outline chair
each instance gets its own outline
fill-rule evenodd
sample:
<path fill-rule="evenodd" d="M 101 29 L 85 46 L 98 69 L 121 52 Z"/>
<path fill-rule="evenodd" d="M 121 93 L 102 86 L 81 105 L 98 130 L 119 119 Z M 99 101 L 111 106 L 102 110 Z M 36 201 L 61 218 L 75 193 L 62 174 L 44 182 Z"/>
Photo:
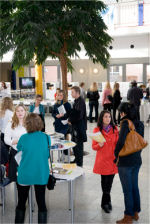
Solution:
<path fill-rule="evenodd" d="M 1 197 L 1 199 L 2 203 L 0 205 L 2 205 L 2 213 L 4 216 L 5 206 L 5 188 L 9 183 L 10 185 L 11 180 L 10 182 L 9 178 L 4 178 L 2 183 L 0 183 Z"/>

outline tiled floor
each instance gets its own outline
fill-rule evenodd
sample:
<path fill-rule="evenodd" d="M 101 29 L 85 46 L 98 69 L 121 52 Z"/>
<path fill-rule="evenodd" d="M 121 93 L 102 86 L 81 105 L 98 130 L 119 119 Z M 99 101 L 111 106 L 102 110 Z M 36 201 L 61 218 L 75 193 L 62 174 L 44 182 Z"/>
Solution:
<path fill-rule="evenodd" d="M 95 157 L 95 152 L 91 148 L 91 140 L 88 138 L 88 142 L 84 144 L 84 150 L 90 153 L 86 156 L 84 156 L 84 167 L 85 175 L 81 177 L 75 182 L 74 191 L 74 203 L 75 207 L 74 222 L 77 223 L 114 223 L 118 218 L 122 218 L 124 209 L 123 195 L 118 175 L 116 175 L 114 181 L 112 189 L 112 199 L 113 209 L 110 214 L 105 214 L 101 209 L 100 205 L 101 195 L 100 176 L 92 173 L 93 166 Z M 67 183 L 58 183 L 54 191 L 46 191 L 46 199 L 48 211 L 48 223 L 70 223 L 71 219 L 71 215 L 68 209 L 68 188 Z M 149 163 L 150 159 L 150 145 L 142 151 L 143 164 L 140 170 L 139 181 L 140 190 L 141 198 L 141 207 L 140 220 L 134 223 L 146 224 L 150 223 L 150 217 L 149 219 L 150 209 L 150 167 Z M 2 215 L 2 210 L 0 207 L 0 223 L 14 223 L 15 208 L 14 193 L 14 185 L 10 184 L 6 189 L 6 201 L 5 216 Z M 52 125 L 53 121 L 51 117 L 46 117 L 46 130 L 54 130 Z M 150 142 L 150 127 L 145 127 L 145 138 Z M 37 205 L 35 205 L 35 211 L 33 214 L 33 222 L 37 224 Z M 91 132 L 96 125 L 96 123 L 91 123 L 93 124 L 88 124 L 88 132 Z M 29 219 L 28 214 L 28 208 L 27 206 L 26 217 L 25 221 L 27 224 Z M 56 156 L 54 153 L 55 158 L 56 160 Z"/>

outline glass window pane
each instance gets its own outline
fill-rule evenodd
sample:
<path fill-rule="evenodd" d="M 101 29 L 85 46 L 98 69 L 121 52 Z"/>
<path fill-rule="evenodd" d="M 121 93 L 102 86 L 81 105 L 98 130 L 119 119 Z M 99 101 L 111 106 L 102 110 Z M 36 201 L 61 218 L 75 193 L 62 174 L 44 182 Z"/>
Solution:
<path fill-rule="evenodd" d="M 147 65 L 147 80 L 150 79 L 150 65 Z"/>
<path fill-rule="evenodd" d="M 44 79 L 46 83 L 55 82 L 57 82 L 57 66 L 44 66 Z"/>
<path fill-rule="evenodd" d="M 35 67 L 31 67 L 30 70 L 31 68 L 31 77 L 35 77 Z"/>
<path fill-rule="evenodd" d="M 123 70 L 122 66 L 110 66 L 110 82 L 121 82 L 122 80 L 122 76 Z"/>
<path fill-rule="evenodd" d="M 126 81 L 131 82 L 129 81 L 136 80 L 138 82 L 143 82 L 143 64 L 127 64 L 126 67 Z"/>

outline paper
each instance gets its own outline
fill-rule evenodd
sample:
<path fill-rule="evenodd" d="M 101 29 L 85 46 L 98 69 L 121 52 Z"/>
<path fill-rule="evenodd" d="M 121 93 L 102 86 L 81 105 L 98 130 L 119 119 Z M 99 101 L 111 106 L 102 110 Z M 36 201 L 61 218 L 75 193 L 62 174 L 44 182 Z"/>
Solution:
<path fill-rule="evenodd" d="M 62 124 L 64 125 L 68 124 L 68 119 L 66 120 L 61 120 Z"/>
<path fill-rule="evenodd" d="M 93 133 L 89 134 L 89 136 L 91 139 L 96 141 L 97 142 L 102 143 L 106 142 L 106 141 L 101 132 L 95 132 L 97 133 Z"/>
<path fill-rule="evenodd" d="M 20 165 L 21 160 L 22 156 L 22 151 L 18 152 L 15 156 L 15 159 L 18 165 Z"/>
<path fill-rule="evenodd" d="M 62 165 L 63 169 L 70 170 L 70 169 L 74 169 L 78 166 L 74 163 L 73 164 L 67 163 L 69 164 L 64 164 Z"/>
<path fill-rule="evenodd" d="M 66 111 L 64 105 L 62 105 L 57 108 L 60 115 L 61 114 L 66 114 Z"/>

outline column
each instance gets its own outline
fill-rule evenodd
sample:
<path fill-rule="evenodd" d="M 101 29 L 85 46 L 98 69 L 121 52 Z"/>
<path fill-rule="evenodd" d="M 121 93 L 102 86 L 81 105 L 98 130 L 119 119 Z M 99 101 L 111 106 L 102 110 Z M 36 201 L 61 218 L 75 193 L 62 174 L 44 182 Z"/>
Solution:
<path fill-rule="evenodd" d="M 36 89 L 36 94 L 38 94 L 43 95 L 43 91 L 42 76 L 42 65 L 41 64 L 39 65 L 35 65 L 35 75 Z"/>

